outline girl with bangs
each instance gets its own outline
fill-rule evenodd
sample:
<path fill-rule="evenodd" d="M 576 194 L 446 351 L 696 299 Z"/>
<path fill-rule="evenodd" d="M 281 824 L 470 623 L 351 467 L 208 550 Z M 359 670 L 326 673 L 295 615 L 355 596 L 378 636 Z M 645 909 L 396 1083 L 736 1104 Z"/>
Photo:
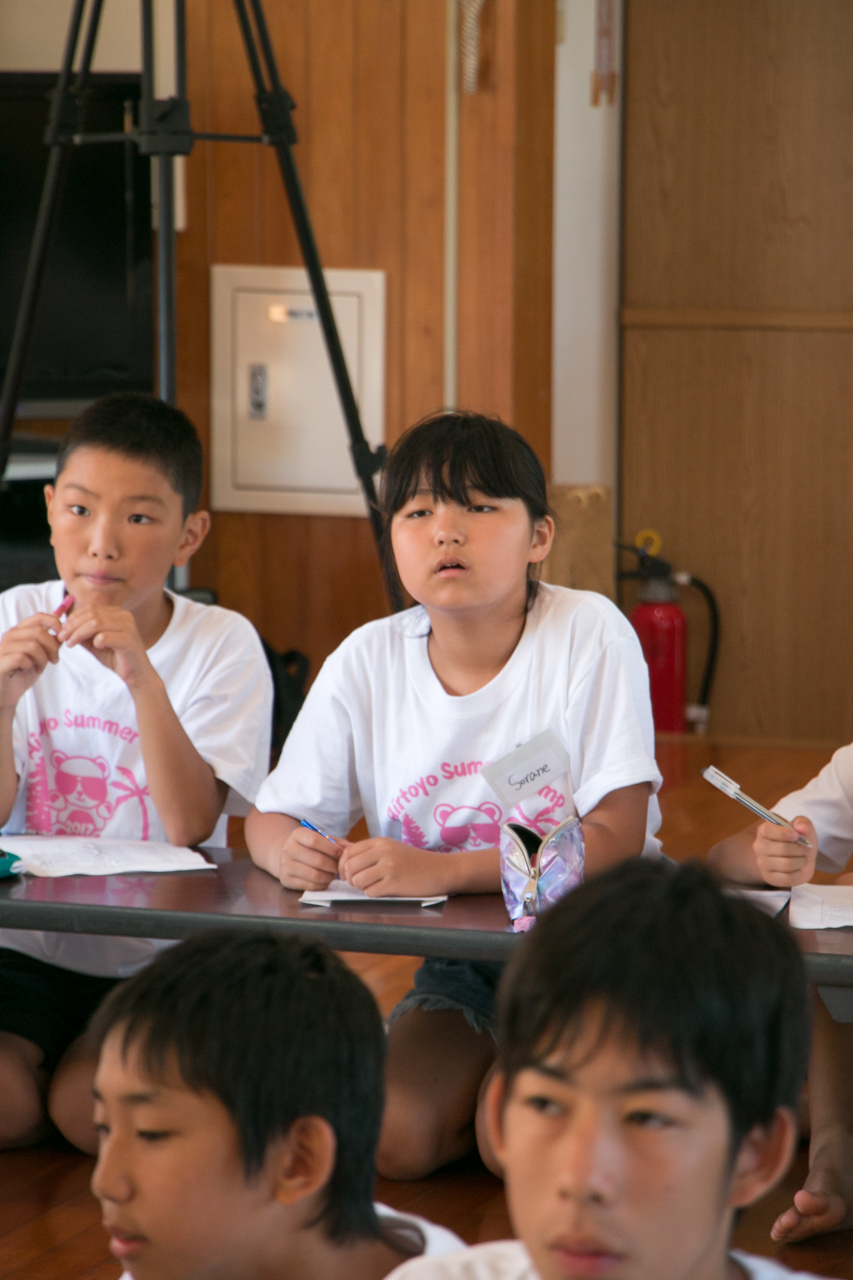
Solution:
<path fill-rule="evenodd" d="M 337 876 L 373 896 L 422 896 L 500 892 L 500 827 L 516 821 L 544 836 L 574 814 L 581 817 L 587 877 L 637 855 L 658 856 L 658 785 L 647 671 L 636 635 L 617 607 L 600 595 L 538 582 L 555 534 L 542 466 L 521 435 L 497 420 L 472 413 L 444 412 L 422 421 L 400 438 L 385 463 L 380 500 L 385 518 L 384 570 L 416 602 L 410 610 L 361 626 L 327 659 L 285 744 L 279 764 L 262 787 L 245 829 L 252 858 L 292 890 L 323 889 Z M 494 1061 L 494 996 L 501 965 L 427 958 L 389 1021 L 386 1110 L 376 1167 L 387 1178 L 418 1178 L 478 1146 L 489 1168 L 498 1168 L 478 1116 L 478 1102 Z M 549 730 L 570 762 L 565 772 L 509 809 L 481 774 L 482 767 Z M 363 816 L 370 837 L 352 842 L 344 837 Z"/>

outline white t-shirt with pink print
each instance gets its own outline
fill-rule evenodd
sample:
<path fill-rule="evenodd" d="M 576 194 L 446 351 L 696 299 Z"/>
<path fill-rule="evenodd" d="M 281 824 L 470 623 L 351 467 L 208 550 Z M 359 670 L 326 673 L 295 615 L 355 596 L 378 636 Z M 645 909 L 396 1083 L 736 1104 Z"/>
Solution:
<path fill-rule="evenodd" d="M 545 835 L 567 817 L 588 813 L 612 790 L 649 780 L 655 793 L 662 780 L 656 765 L 647 668 L 635 633 L 620 611 L 601 595 L 541 583 L 517 647 L 501 672 L 479 691 L 460 697 L 448 695 L 435 675 L 428 656 L 429 618 L 421 606 L 357 629 L 326 661 L 286 742 L 279 764 L 257 793 L 256 808 L 306 819 L 330 834 L 345 836 L 362 815 L 372 836 L 384 835 L 419 848 L 447 851 L 495 846 L 505 820 L 519 821 Z M 569 771 L 509 811 L 481 775 L 481 768 L 550 729 L 570 756 Z M 660 812 L 655 794 L 650 797 L 644 854 L 657 855 Z"/>
<path fill-rule="evenodd" d="M 50 664 L 18 703 L 13 724 L 13 744 L 19 784 L 15 804 L 3 832 L 165 841 L 168 837 L 148 792 L 133 699 L 125 683 L 82 646 L 61 649 L 58 664 Z M 225 845 L 227 813 L 246 813 L 268 768 L 272 696 L 271 676 L 259 637 L 247 619 L 231 611 L 172 595 L 173 613 L 167 628 L 147 655 L 164 682 L 173 709 L 197 751 L 229 787 L 224 813 L 209 843 Z M 154 944 L 144 939 L 118 939 L 0 929 L 0 944 L 58 965 L 88 973 L 124 975 L 151 957 Z M 65 595 L 62 582 L 15 587 L 0 595 L 0 634 L 37 612 L 53 613 Z"/>

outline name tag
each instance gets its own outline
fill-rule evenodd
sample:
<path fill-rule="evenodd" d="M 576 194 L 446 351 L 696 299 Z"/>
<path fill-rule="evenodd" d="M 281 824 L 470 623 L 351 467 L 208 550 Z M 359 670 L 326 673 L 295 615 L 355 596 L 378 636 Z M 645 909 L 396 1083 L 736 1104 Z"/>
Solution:
<path fill-rule="evenodd" d="M 551 730 L 547 730 L 481 770 L 481 774 L 509 809 L 523 799 L 540 791 L 544 786 L 551 785 L 569 770 L 570 757 Z"/>

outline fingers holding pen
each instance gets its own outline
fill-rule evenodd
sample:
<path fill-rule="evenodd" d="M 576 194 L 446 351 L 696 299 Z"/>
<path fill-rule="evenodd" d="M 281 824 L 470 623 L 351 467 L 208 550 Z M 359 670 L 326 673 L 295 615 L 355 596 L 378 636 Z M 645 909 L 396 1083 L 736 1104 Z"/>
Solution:
<path fill-rule="evenodd" d="M 294 829 L 283 842 L 279 858 L 279 879 L 284 887 L 296 890 L 315 889 L 325 889 L 338 874 L 338 862 L 343 844 L 303 826 Z"/>
<path fill-rule="evenodd" d="M 814 874 L 818 847 L 818 837 L 815 829 L 809 818 L 799 816 L 793 820 L 791 828 L 767 822 L 759 823 L 753 844 L 753 849 L 759 869 L 765 881 L 778 887 L 790 887 L 809 882 Z"/>

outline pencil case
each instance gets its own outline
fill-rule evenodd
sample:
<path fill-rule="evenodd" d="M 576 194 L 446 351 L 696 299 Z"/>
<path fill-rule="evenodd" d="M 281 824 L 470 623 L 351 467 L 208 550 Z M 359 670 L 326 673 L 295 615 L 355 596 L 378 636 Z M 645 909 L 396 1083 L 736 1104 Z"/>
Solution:
<path fill-rule="evenodd" d="M 15 854 L 6 853 L 0 849 L 0 878 L 4 878 L 16 874 L 22 869 L 23 863 Z"/>
<path fill-rule="evenodd" d="M 530 928 L 538 914 L 583 882 L 585 852 L 581 822 L 576 816 L 563 822 L 543 839 L 534 831 L 518 823 L 508 822 L 501 828 L 500 857 L 502 892 L 515 931 L 524 931 Z"/>

